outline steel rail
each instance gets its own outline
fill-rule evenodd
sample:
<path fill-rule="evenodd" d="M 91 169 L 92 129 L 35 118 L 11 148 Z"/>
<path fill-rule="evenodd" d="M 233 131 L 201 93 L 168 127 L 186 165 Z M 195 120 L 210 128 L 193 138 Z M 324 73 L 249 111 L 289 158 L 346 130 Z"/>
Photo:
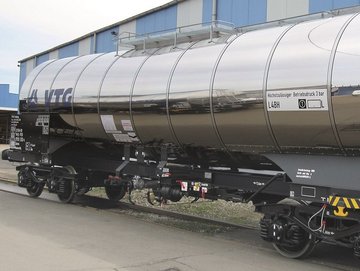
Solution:
<path fill-rule="evenodd" d="M 72 204 L 76 205 L 81 206 L 91 207 L 100 209 L 99 206 L 102 206 L 103 209 L 109 211 L 123 210 L 126 209 L 144 213 L 149 213 L 181 220 L 190 221 L 200 223 L 216 225 L 226 227 L 245 229 L 258 230 L 258 228 L 247 225 L 243 225 L 210 218 L 201 217 L 193 215 L 172 211 L 161 209 L 155 207 L 151 207 L 139 205 L 135 205 L 130 203 L 122 202 L 112 202 L 108 199 L 95 196 L 85 195 L 81 196 L 76 196 L 75 200 Z M 9 191 L 0 187 L 0 191 L 19 195 L 24 196 L 28 196 L 26 192 L 22 193 L 18 192 Z M 9 184 L 16 185 L 16 182 L 6 179 L 0 177 L 0 182 Z M 45 198 L 39 198 L 42 199 L 52 201 L 51 199 Z"/>

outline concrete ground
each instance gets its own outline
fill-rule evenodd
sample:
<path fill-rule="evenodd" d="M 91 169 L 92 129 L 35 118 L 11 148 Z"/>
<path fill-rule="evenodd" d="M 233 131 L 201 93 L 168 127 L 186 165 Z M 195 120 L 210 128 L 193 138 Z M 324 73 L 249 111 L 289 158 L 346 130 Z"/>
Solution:
<path fill-rule="evenodd" d="M 0 191 L 0 270 L 55 270 L 67 270 L 71 271 L 90 270 L 99 270 L 138 271 L 142 270 L 157 271 L 243 270 L 254 271 L 272 270 L 276 271 L 289 270 L 313 271 L 330 270 L 355 270 L 351 266 L 346 268 L 340 267 L 330 258 L 328 263 L 312 259 L 304 261 L 292 260 L 281 257 L 267 244 L 259 239 L 256 232 L 246 229 L 225 235 L 213 236 L 199 234 L 149 222 L 126 215 L 117 214 L 94 208 L 63 204 L 53 201 L 41 199 L 34 199 L 24 196 Z"/>
<path fill-rule="evenodd" d="M 2 179 L 9 180 L 17 180 L 17 173 L 15 169 L 17 163 L 10 163 L 6 161 L 2 161 L 0 158 L 0 176 Z M 0 144 L 0 153 L 1 155 L 2 151 L 9 148 L 9 145 Z"/>
<path fill-rule="evenodd" d="M 25 270 L 65 270 L 69 271 L 92 270 L 105 271 L 109 270 L 128 271 L 172 271 L 251 270 L 285 270 L 320 270 L 360 270 L 360 261 L 352 258 L 352 250 L 323 244 L 317 247 L 312 257 L 305 260 L 289 260 L 277 254 L 269 244 L 261 240 L 257 231 L 245 229 L 217 234 L 205 234 L 163 225 L 149 219 L 142 219 L 126 213 L 115 212 L 102 208 L 94 203 L 79 205 L 68 205 L 59 203 L 55 195 L 44 192 L 40 199 L 33 199 L 18 193 L 26 194 L 25 189 L 0 183 L 0 271 Z M 6 161 L 0 161 L 0 178 L 16 179 L 15 167 Z M 12 191 L 12 193 L 2 191 Z"/>

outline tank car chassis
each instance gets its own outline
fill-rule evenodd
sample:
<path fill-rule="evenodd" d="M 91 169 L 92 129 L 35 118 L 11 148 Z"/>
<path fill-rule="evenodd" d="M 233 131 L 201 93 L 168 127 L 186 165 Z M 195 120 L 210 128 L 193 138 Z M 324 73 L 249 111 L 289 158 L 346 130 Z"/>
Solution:
<path fill-rule="evenodd" d="M 65 135 L 61 138 L 52 138 L 51 133 L 60 131 L 51 131 L 50 115 L 24 114 L 12 118 L 12 137 L 11 148 L 2 152 L 2 159 L 21 163 L 18 167 L 18 186 L 26 188 L 30 197 L 39 197 L 46 185 L 49 193 L 56 193 L 62 202 L 70 203 L 76 195 L 83 195 L 94 187 L 104 187 L 109 200 L 118 201 L 128 193 L 130 201 L 132 190 L 148 189 L 148 198 L 150 202 L 178 201 L 184 196 L 216 200 L 220 199 L 236 202 L 253 202 L 256 211 L 265 214 L 260 223 L 260 234 L 263 239 L 270 242 L 280 254 L 290 258 L 301 258 L 309 255 L 317 243 L 325 241 L 352 248 L 355 256 L 360 258 L 360 208 L 359 191 L 354 191 L 321 186 L 303 186 L 292 181 L 285 171 L 256 170 L 243 168 L 217 167 L 189 163 L 175 160 L 172 154 L 177 151 L 171 146 L 163 146 L 159 148 L 159 159 L 157 160 L 148 155 L 152 150 L 140 145 L 112 144 L 105 142 L 96 142 L 84 141 L 79 138 L 75 140 L 73 135 L 67 137 L 65 129 L 61 132 Z"/>

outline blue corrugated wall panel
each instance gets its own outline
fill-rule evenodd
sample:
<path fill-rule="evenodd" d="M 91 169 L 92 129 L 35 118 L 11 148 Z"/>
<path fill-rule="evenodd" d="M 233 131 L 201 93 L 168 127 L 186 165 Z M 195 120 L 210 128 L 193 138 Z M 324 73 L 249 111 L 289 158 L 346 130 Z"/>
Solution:
<path fill-rule="evenodd" d="M 119 30 L 119 27 L 115 27 L 99 33 L 97 33 L 96 38 L 96 53 L 106 53 L 116 51 L 116 43 L 114 39 L 114 36 L 110 33 L 115 30 L 116 34 Z"/>
<path fill-rule="evenodd" d="M 359 0 L 333 0 L 333 8 L 335 9 L 349 7 L 353 6 L 358 5 L 360 4 L 359 2 L 360 2 Z"/>
<path fill-rule="evenodd" d="M 19 84 L 19 89 L 21 89 L 22 85 L 25 80 L 26 76 L 26 62 L 22 62 L 21 64 L 20 62 L 20 69 Z"/>
<path fill-rule="evenodd" d="M 314 13 L 324 11 L 341 8 L 349 7 L 353 6 L 358 5 L 360 4 L 360 0 L 310 0 L 309 3 L 309 13 Z"/>
<path fill-rule="evenodd" d="M 0 84 L 0 107 L 18 108 L 18 102 L 19 98 L 18 94 L 9 93 L 9 84 Z"/>
<path fill-rule="evenodd" d="M 203 4 L 202 17 L 202 22 L 205 23 L 207 22 L 211 22 L 212 18 L 212 1 L 214 0 L 203 0 Z"/>
<path fill-rule="evenodd" d="M 59 49 L 59 58 L 63 58 L 67 57 L 76 56 L 79 54 L 79 43 L 77 42 L 75 42 Z"/>
<path fill-rule="evenodd" d="M 167 10 L 162 11 L 164 12 L 166 27 L 167 29 L 176 28 L 177 26 L 177 5 L 174 5 L 174 6 Z"/>
<path fill-rule="evenodd" d="M 138 34 L 142 34 L 160 31 L 176 28 L 177 26 L 177 5 L 175 5 L 156 12 L 137 19 L 136 24 L 136 33 Z"/>
<path fill-rule="evenodd" d="M 309 13 L 314 13 L 332 9 L 332 0 L 310 0 L 309 3 Z"/>
<path fill-rule="evenodd" d="M 225 0 L 219 0 L 217 4 L 217 19 L 222 21 L 233 22 L 232 14 L 233 0 L 223 1 Z"/>
<path fill-rule="evenodd" d="M 49 60 L 49 53 L 45 53 L 47 54 L 42 54 L 44 55 L 37 56 L 36 61 L 36 66 L 44 62 Z"/>
<path fill-rule="evenodd" d="M 249 3 L 249 24 L 255 24 L 262 23 L 266 22 L 267 18 L 267 0 L 250 0 Z"/>
<path fill-rule="evenodd" d="M 249 19 L 249 0 L 231 0 L 233 1 L 232 12 L 232 21 L 235 25 L 236 26 L 241 26 L 248 25 Z M 225 0 L 221 0 L 223 1 Z"/>
<path fill-rule="evenodd" d="M 223 21 L 230 22 L 238 26 L 243 26 L 251 24 L 261 23 L 266 21 L 267 11 L 267 5 L 266 0 L 218 0 L 217 6 L 218 20 Z"/>

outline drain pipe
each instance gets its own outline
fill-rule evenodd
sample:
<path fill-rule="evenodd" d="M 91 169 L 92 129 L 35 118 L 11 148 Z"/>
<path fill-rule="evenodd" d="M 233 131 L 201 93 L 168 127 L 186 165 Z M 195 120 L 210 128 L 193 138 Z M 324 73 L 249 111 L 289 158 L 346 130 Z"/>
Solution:
<path fill-rule="evenodd" d="M 216 27 L 217 23 L 216 24 L 217 16 L 217 0 L 212 0 L 212 14 L 211 18 L 210 33 L 210 41 L 208 42 L 212 42 L 213 41 L 213 37 L 214 27 Z"/>
<path fill-rule="evenodd" d="M 212 20 L 213 22 L 217 20 L 217 0 L 213 0 L 212 3 Z"/>

